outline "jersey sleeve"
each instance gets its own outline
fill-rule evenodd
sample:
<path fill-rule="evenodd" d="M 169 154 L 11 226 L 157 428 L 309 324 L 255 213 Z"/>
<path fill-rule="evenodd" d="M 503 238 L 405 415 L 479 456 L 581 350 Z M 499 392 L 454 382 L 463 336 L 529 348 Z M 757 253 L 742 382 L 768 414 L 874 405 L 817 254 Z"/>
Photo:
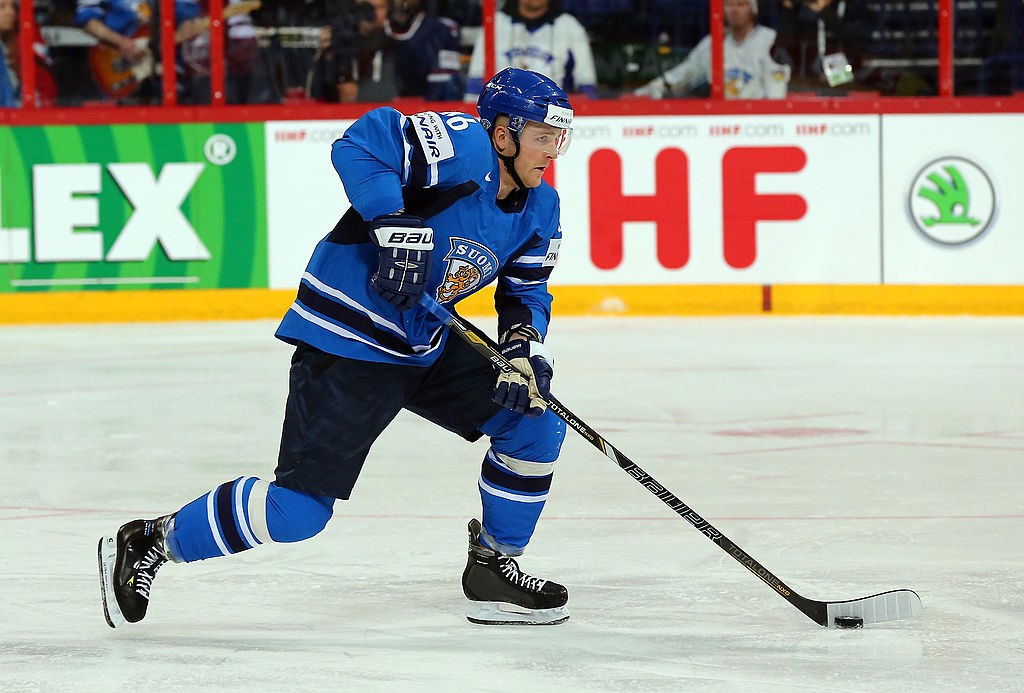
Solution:
<path fill-rule="evenodd" d="M 562 237 L 559 221 L 559 211 L 557 197 L 551 190 L 554 201 L 546 225 L 502 267 L 495 292 L 495 305 L 498 316 L 498 334 L 503 335 L 512 329 L 530 327 L 536 330 L 541 339 L 547 334 L 551 312 L 552 298 L 548 289 L 548 280 L 557 260 Z"/>
<path fill-rule="evenodd" d="M 664 73 L 664 79 L 675 90 L 689 90 L 702 81 L 709 78 L 710 54 L 710 35 L 701 40 L 691 53 L 684 61 Z"/>
<path fill-rule="evenodd" d="M 102 5 L 100 0 L 78 0 L 76 7 L 76 11 L 73 22 L 77 26 L 82 27 L 92 19 L 97 19 L 102 21 L 107 12 Z"/>
<path fill-rule="evenodd" d="M 770 56 L 766 56 L 763 60 L 761 80 L 763 80 L 765 98 L 772 99 L 781 99 L 786 98 L 788 91 L 788 84 L 790 79 L 791 69 L 789 65 L 782 65 L 775 62 Z"/>
<path fill-rule="evenodd" d="M 175 10 L 175 17 L 178 22 L 185 21 L 194 19 L 198 17 L 202 14 L 202 8 L 197 0 L 176 0 L 174 4 Z"/>
<path fill-rule="evenodd" d="M 476 103 L 485 83 L 483 76 L 484 70 L 484 33 L 482 29 L 477 35 L 468 68 L 467 73 L 464 101 L 468 103 Z M 495 16 L 495 29 L 494 33 L 496 61 L 494 70 L 497 72 L 510 65 L 508 53 L 509 48 L 508 39 L 512 32 L 512 22 L 509 15 L 499 11 Z"/>
<path fill-rule="evenodd" d="M 466 88 L 464 98 L 465 102 L 475 102 L 482 91 L 483 87 L 483 81 L 484 59 L 483 51 L 484 35 L 482 29 L 476 37 L 467 72 Z"/>
<path fill-rule="evenodd" d="M 788 91 L 788 85 L 791 75 L 791 69 L 789 65 L 779 63 L 774 59 L 777 36 L 777 32 L 771 28 L 763 27 L 764 31 L 761 41 L 762 50 L 760 79 L 762 80 L 764 96 L 769 99 L 779 99 L 786 98 Z"/>
<path fill-rule="evenodd" d="M 401 177 L 405 155 L 405 142 L 402 129 L 403 116 L 396 110 L 384 107 L 372 110 L 360 118 L 348 128 L 343 136 L 333 144 L 331 158 L 351 204 L 364 219 L 370 220 L 378 216 L 393 213 L 403 208 L 402 185 Z"/>
<path fill-rule="evenodd" d="M 490 168 L 490 146 L 485 132 L 476 119 L 464 113 L 439 113 L 430 111 L 406 116 L 389 107 L 380 107 L 369 112 L 356 121 L 332 147 L 332 161 L 353 207 L 366 221 L 404 208 L 403 188 L 442 189 L 482 178 Z"/>
<path fill-rule="evenodd" d="M 565 14 L 566 28 L 569 38 L 569 58 L 573 64 L 573 80 L 576 90 L 591 97 L 596 97 L 596 85 L 597 81 L 596 72 L 590 40 L 586 30 L 574 16 Z"/>

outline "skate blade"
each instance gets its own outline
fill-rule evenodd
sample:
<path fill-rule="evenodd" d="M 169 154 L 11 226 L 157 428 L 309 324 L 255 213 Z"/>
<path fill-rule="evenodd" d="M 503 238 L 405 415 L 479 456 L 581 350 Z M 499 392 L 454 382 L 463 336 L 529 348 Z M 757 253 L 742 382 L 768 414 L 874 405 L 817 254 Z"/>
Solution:
<path fill-rule="evenodd" d="M 547 609 L 528 609 L 504 602 L 472 602 L 466 616 L 469 621 L 476 624 L 491 625 L 556 625 L 567 621 L 571 615 L 565 606 Z"/>
<path fill-rule="evenodd" d="M 100 580 L 102 602 L 105 620 L 111 628 L 116 628 L 125 624 L 126 620 L 119 608 L 114 593 L 113 576 L 116 559 L 117 545 L 116 536 L 104 536 L 99 540 L 98 549 L 98 564 Z"/>

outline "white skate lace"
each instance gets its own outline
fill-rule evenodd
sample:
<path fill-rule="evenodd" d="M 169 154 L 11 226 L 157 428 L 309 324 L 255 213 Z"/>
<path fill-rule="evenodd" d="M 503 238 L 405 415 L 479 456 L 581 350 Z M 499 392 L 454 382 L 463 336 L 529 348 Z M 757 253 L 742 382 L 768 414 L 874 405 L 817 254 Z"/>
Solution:
<path fill-rule="evenodd" d="M 161 550 L 154 546 L 138 561 L 132 566 L 136 572 L 133 586 L 137 594 L 147 599 L 149 599 L 152 583 L 159 568 L 167 561 L 167 557 Z"/>
<path fill-rule="evenodd" d="M 530 591 L 539 592 L 546 583 L 546 580 L 531 576 L 520 571 L 517 564 L 514 560 L 509 558 L 501 562 L 501 570 L 507 579 L 522 588 Z"/>

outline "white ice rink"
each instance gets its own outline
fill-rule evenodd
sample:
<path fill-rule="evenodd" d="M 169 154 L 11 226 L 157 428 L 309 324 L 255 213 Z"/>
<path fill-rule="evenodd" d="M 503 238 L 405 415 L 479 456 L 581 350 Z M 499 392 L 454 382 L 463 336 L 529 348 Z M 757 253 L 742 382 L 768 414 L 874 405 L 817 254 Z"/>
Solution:
<path fill-rule="evenodd" d="M 917 589 L 925 606 L 921 618 L 844 631 L 816 626 L 571 431 L 544 516 L 522 565 L 526 571 L 567 584 L 573 618 L 561 627 L 477 627 L 465 621 L 459 578 L 466 559 L 465 523 L 479 511 L 475 481 L 486 443 L 468 444 L 411 416 L 401 417 L 373 449 L 352 501 L 337 504 L 334 520 L 320 536 L 301 544 L 272 546 L 200 564 L 166 566 L 157 578 L 147 620 L 113 631 L 101 612 L 95 552 L 98 537 L 128 520 L 167 513 L 239 474 L 273 477 L 290 350 L 272 337 L 275 322 L 0 327 L 0 691 L 17 691 L 895 691 L 1020 691 L 1024 683 L 1024 320 L 955 318 L 879 319 L 769 317 L 696 319 L 559 319 L 549 341 L 558 357 L 554 391 L 561 401 L 799 593 L 817 600 L 849 599 L 896 587 Z"/>

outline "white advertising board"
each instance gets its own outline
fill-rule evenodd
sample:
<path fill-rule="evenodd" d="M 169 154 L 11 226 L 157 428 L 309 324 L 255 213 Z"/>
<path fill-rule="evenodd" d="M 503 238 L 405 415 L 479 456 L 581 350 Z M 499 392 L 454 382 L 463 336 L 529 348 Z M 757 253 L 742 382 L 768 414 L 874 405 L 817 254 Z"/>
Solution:
<path fill-rule="evenodd" d="M 284 289 L 296 287 L 314 247 L 334 226 L 350 204 L 330 159 L 332 143 L 343 134 L 352 121 L 268 121 L 265 128 L 269 281 L 269 288 Z"/>
<path fill-rule="evenodd" d="M 1024 114 L 987 114 L 979 115 L 885 115 L 883 122 L 883 164 L 884 284 L 954 284 L 971 285 L 1024 284 L 1024 197 L 1014 189 L 1024 157 Z"/>
<path fill-rule="evenodd" d="M 562 203 L 563 247 L 553 283 L 582 285 L 655 284 L 876 283 L 880 279 L 879 164 L 879 120 L 877 116 L 800 116 L 604 117 L 578 118 L 568 156 L 558 161 L 555 176 Z"/>
<path fill-rule="evenodd" d="M 563 247 L 552 283 L 568 285 L 658 284 L 876 283 L 880 282 L 879 116 L 752 116 L 583 117 L 576 119 L 572 147 L 555 167 L 554 180 L 562 201 Z M 349 204 L 330 160 L 330 146 L 349 123 L 345 121 L 286 121 L 266 123 L 270 288 L 294 287 L 316 242 L 330 230 Z"/>

